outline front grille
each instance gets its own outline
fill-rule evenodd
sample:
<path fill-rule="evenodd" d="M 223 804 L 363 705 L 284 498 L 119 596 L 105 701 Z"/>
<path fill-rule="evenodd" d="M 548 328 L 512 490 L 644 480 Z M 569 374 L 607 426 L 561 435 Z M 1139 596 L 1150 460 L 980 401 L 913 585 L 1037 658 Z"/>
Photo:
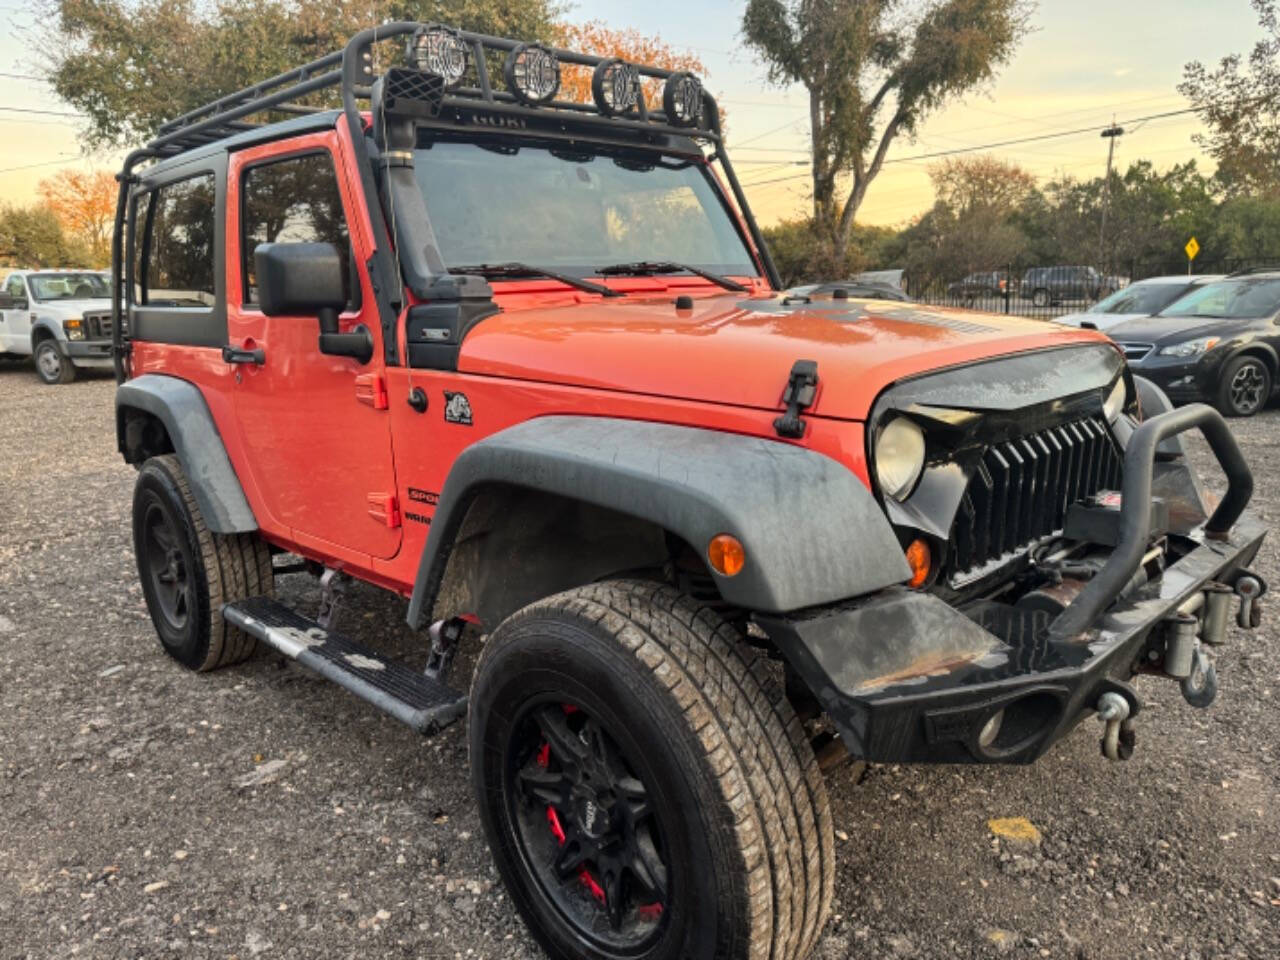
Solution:
<path fill-rule="evenodd" d="M 1122 457 L 1103 421 L 1088 417 L 986 447 L 966 490 L 952 532 L 948 574 L 953 580 L 980 569 L 994 561 L 1020 551 L 1036 541 L 1061 530 L 1068 506 L 1104 489 L 1119 489 Z"/>
<path fill-rule="evenodd" d="M 1151 343 L 1121 342 L 1119 344 L 1127 361 L 1140 361 L 1150 354 L 1155 345 Z"/>
<path fill-rule="evenodd" d="M 95 314 L 87 313 L 83 315 L 84 322 L 86 329 L 86 338 L 92 340 L 111 339 L 113 327 L 112 315 L 108 312 Z"/>

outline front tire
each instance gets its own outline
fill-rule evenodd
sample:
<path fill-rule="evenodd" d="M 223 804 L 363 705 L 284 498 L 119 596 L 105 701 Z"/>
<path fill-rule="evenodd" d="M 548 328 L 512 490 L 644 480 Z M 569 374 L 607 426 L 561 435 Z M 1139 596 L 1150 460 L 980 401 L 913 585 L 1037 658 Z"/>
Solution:
<path fill-rule="evenodd" d="M 473 682 L 469 718 L 473 781 L 488 841 L 512 899 L 542 946 L 555 958 L 798 960 L 813 950 L 829 912 L 834 879 L 832 822 L 824 783 L 802 727 L 761 655 L 713 612 L 669 587 L 640 581 L 616 581 L 584 587 L 532 604 L 499 625 L 483 649 Z"/>
<path fill-rule="evenodd" d="M 1032 301 L 1034 306 L 1039 307 L 1048 307 L 1050 304 L 1050 299 L 1049 292 L 1045 289 L 1036 289 L 1033 293 Z"/>
<path fill-rule="evenodd" d="M 273 593 L 273 571 L 269 548 L 255 533 L 222 535 L 209 531 L 177 456 L 169 454 L 148 459 L 140 470 L 135 487 L 132 524 L 136 561 L 148 609 L 164 650 L 185 667 L 202 672 L 244 661 L 255 651 L 256 640 L 223 620 L 221 609 L 224 603 Z"/>
<path fill-rule="evenodd" d="M 57 343 L 51 339 L 44 339 L 37 344 L 33 356 L 33 361 L 36 372 L 43 382 L 50 385 L 66 384 L 75 380 L 77 371 L 70 359 L 63 356 L 57 347 Z"/>
<path fill-rule="evenodd" d="M 1255 356 L 1242 356 L 1234 359 L 1225 366 L 1220 383 L 1217 404 L 1222 413 L 1227 416 L 1240 417 L 1251 417 L 1265 407 L 1271 395 L 1272 380 L 1270 371 L 1265 362 Z"/>

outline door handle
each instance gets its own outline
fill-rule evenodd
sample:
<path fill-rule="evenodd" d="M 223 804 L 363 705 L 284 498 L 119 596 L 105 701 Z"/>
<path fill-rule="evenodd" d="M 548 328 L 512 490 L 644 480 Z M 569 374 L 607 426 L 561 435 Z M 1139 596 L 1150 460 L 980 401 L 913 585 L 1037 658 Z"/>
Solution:
<path fill-rule="evenodd" d="M 265 361 L 265 351 L 261 348 L 246 349 L 225 345 L 222 349 L 222 357 L 225 363 L 232 364 L 246 364 L 263 365 Z"/>

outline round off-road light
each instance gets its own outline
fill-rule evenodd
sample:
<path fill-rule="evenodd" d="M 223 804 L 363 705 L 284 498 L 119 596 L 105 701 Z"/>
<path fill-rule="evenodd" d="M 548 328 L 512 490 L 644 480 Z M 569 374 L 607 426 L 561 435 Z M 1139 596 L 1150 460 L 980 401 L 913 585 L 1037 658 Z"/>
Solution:
<path fill-rule="evenodd" d="M 528 105 L 539 105 L 551 101 L 558 91 L 560 82 L 560 64 L 554 52 L 540 44 L 520 44 L 509 53 L 504 65 L 504 76 L 507 88 L 521 101 Z"/>
<path fill-rule="evenodd" d="M 664 112 L 669 123 L 678 126 L 693 126 L 699 123 L 703 112 L 703 88 L 700 80 L 689 72 L 676 72 L 669 77 L 664 88 L 663 99 Z"/>
<path fill-rule="evenodd" d="M 639 69 L 634 65 L 613 57 L 604 61 L 597 66 L 593 73 L 592 82 L 592 96 L 601 113 L 612 116 L 628 113 L 636 107 L 639 101 L 641 86 Z"/>
<path fill-rule="evenodd" d="M 995 742 L 1000 732 L 1004 716 L 1004 710 L 1002 709 L 995 713 L 985 722 L 978 735 L 978 745 L 983 748 L 990 748 Z"/>
<path fill-rule="evenodd" d="M 410 39 L 408 47 L 409 61 L 421 71 L 437 74 L 443 79 L 447 89 L 452 89 L 460 83 L 467 69 L 469 54 L 468 46 L 457 31 L 448 27 L 434 25 L 417 30 Z"/>
<path fill-rule="evenodd" d="M 874 454 L 876 477 L 883 493 L 900 501 L 905 500 L 912 490 L 923 469 L 925 458 L 925 442 L 922 430 L 912 421 L 899 415 L 888 422 L 880 431 L 875 443 Z"/>

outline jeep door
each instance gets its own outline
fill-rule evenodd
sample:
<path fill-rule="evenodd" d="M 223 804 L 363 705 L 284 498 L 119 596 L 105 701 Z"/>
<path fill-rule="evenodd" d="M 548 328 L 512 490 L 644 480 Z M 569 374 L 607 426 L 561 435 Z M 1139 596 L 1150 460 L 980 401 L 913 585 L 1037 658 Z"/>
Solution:
<path fill-rule="evenodd" d="M 397 553 L 401 541 L 389 421 L 382 384 L 384 354 L 374 298 L 356 251 L 367 250 L 369 233 L 353 188 L 335 161 L 340 147 L 336 132 L 326 131 L 232 153 L 228 166 L 226 289 L 229 345 L 244 350 L 261 350 L 262 363 L 240 363 L 234 392 L 238 424 L 258 493 L 276 520 L 290 527 L 297 542 L 323 550 L 337 547 L 375 558 L 386 559 Z M 253 252 L 260 243 L 333 242 L 347 265 L 349 300 L 338 324 L 346 332 L 362 322 L 376 338 L 373 358 L 367 363 L 318 352 L 319 325 L 316 316 L 266 317 L 258 307 Z"/>
<path fill-rule="evenodd" d="M 23 277 L 19 275 L 9 277 L 0 296 L 0 351 L 24 355 L 32 353 L 30 340 L 31 330 L 31 304 Z"/>

